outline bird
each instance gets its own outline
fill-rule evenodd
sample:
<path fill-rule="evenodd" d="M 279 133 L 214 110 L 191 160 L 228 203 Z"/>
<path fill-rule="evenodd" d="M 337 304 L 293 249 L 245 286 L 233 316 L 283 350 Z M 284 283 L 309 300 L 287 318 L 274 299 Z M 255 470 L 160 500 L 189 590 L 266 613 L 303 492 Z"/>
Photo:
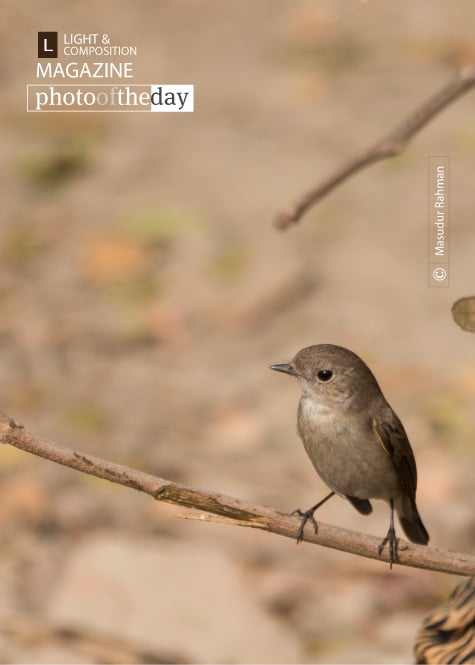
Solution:
<path fill-rule="evenodd" d="M 475 577 L 470 577 L 457 585 L 451 594 L 448 600 L 430 612 L 424 619 L 416 636 L 414 647 L 414 651 L 417 663 L 431 665 L 449 663 L 475 663 Z"/>
<path fill-rule="evenodd" d="M 371 370 L 359 356 L 346 348 L 332 344 L 318 344 L 301 349 L 289 363 L 275 364 L 269 368 L 297 378 L 302 392 L 298 408 L 297 429 L 306 451 L 318 474 L 330 489 L 330 493 L 306 511 L 297 510 L 293 513 L 303 517 L 297 535 L 297 543 L 301 542 L 307 521 L 312 521 L 316 533 L 318 525 L 313 513 L 334 495 L 346 498 L 356 510 L 365 515 L 372 513 L 371 499 L 383 499 L 389 504 L 389 529 L 378 549 L 379 557 L 388 543 L 390 568 L 398 559 L 398 548 L 394 524 L 394 510 L 405 534 L 412 542 L 427 545 L 429 535 L 421 519 L 416 504 L 417 471 L 414 455 L 403 425 L 385 398 Z"/>

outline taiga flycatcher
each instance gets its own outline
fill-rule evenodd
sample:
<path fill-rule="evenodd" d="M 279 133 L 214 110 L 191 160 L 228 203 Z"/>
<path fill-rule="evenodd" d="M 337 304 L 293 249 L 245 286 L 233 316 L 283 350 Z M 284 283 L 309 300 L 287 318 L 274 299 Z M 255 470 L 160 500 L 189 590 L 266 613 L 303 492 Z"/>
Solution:
<path fill-rule="evenodd" d="M 390 527 L 379 547 L 379 555 L 388 542 L 390 563 L 397 561 L 398 554 L 393 518 L 394 509 L 407 538 L 416 543 L 427 545 L 429 536 L 420 518 L 416 504 L 417 473 L 415 459 L 407 436 L 401 421 L 386 401 L 372 372 L 356 354 L 345 348 L 329 344 L 309 346 L 299 351 L 290 363 L 273 365 L 271 369 L 295 376 L 301 385 L 302 393 L 298 409 L 298 431 L 308 455 L 319 475 L 332 491 L 325 498 L 305 512 L 296 511 L 303 519 L 296 540 L 301 541 L 306 522 L 311 519 L 317 531 L 317 523 L 314 517 L 314 511 L 334 494 L 347 498 L 359 512 L 366 515 L 373 511 L 369 499 L 383 499 L 390 504 Z"/>

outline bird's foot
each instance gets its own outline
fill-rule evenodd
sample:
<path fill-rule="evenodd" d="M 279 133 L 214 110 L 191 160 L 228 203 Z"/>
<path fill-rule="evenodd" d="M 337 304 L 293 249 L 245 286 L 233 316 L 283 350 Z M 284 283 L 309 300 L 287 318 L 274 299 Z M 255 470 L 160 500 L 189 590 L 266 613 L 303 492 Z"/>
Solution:
<path fill-rule="evenodd" d="M 380 544 L 378 548 L 378 553 L 380 557 L 384 548 L 387 543 L 389 544 L 389 557 L 390 569 L 392 569 L 392 565 L 398 561 L 398 545 L 394 527 L 391 525 L 387 533 L 387 534 Z"/>
<path fill-rule="evenodd" d="M 326 496 L 316 504 L 310 508 L 306 512 L 299 509 L 292 512 L 291 515 L 299 515 L 302 519 L 299 529 L 297 533 L 297 544 L 303 541 L 304 529 L 306 524 L 308 520 L 311 520 L 314 526 L 315 534 L 318 530 L 318 525 L 316 519 L 314 518 L 314 514 L 316 510 L 333 496 L 334 496 L 335 492 L 333 491 Z"/>
<path fill-rule="evenodd" d="M 302 518 L 301 523 L 299 529 L 297 533 L 297 544 L 303 541 L 304 529 L 306 524 L 309 520 L 313 523 L 315 534 L 318 530 L 318 524 L 314 516 L 316 508 L 315 506 L 305 511 L 300 510 L 302 509 L 297 509 L 292 512 L 291 515 L 297 515 Z"/>

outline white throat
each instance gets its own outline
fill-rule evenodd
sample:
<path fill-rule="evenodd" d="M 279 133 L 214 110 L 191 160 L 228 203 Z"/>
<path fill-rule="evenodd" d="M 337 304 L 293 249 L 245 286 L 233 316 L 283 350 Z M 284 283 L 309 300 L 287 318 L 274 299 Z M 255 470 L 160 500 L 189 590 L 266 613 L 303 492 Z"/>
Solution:
<path fill-rule="evenodd" d="M 319 399 L 304 393 L 301 399 L 301 406 L 303 413 L 311 418 L 315 418 L 320 420 L 327 417 L 331 416 L 334 412 L 334 408 L 329 406 Z"/>

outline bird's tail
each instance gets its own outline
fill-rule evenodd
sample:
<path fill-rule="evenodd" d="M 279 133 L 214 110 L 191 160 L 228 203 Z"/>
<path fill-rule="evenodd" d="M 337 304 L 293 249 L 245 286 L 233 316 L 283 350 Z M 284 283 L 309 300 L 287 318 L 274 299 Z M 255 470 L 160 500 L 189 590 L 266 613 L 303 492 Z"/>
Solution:
<path fill-rule="evenodd" d="M 412 542 L 425 545 L 429 542 L 429 535 L 419 515 L 415 501 L 405 494 L 395 502 L 395 508 L 401 525 L 406 535 Z"/>

